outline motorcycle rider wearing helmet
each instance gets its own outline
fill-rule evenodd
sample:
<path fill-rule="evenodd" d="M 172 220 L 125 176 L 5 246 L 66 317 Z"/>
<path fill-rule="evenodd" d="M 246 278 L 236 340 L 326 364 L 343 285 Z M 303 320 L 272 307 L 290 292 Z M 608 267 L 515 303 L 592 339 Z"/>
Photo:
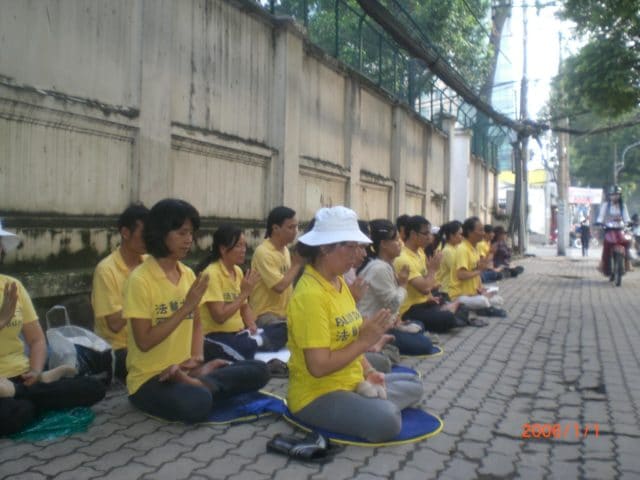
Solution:
<path fill-rule="evenodd" d="M 608 194 L 608 200 L 601 205 L 597 221 L 597 223 L 605 227 L 608 223 L 622 221 L 626 224 L 630 224 L 630 219 L 627 208 L 622 199 L 621 195 L 622 191 L 621 187 L 617 185 L 610 186 Z M 599 270 L 606 276 L 610 276 L 610 263 L 608 260 L 611 255 L 612 244 L 605 239 L 603 243 L 603 250 Z M 616 230 L 617 239 L 616 244 L 621 244 L 625 246 L 626 253 L 625 256 L 625 270 L 629 271 L 630 267 L 629 256 L 629 243 L 624 237 L 622 230 Z"/>

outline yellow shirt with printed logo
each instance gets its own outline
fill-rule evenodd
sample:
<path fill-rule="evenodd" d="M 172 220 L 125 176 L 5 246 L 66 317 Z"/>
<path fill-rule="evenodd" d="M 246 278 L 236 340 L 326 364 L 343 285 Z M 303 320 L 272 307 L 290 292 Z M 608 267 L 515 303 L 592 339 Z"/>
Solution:
<path fill-rule="evenodd" d="M 447 243 L 442 250 L 442 258 L 439 269 L 436 275 L 436 279 L 441 286 L 439 290 L 445 293 L 449 293 L 452 272 L 455 272 L 455 267 L 456 251 L 457 247 Z"/>
<path fill-rule="evenodd" d="M 478 275 L 466 280 L 459 280 L 456 272 L 460 269 L 464 269 L 470 272 L 477 270 L 480 257 L 475 247 L 465 238 L 460 245 L 456 248 L 455 268 L 452 272 L 451 277 L 451 283 L 449 289 L 449 295 L 452 300 L 460 296 L 473 296 L 478 295 L 478 290 L 481 286 L 481 277 Z"/>
<path fill-rule="evenodd" d="M 419 249 L 415 252 L 403 245 L 400 255 L 394 261 L 394 270 L 398 275 L 405 265 L 409 267 L 409 282 L 406 287 L 407 293 L 405 300 L 401 306 L 399 312 L 401 316 L 413 305 L 423 303 L 429 300 L 431 295 L 423 294 L 411 285 L 411 280 L 427 275 L 426 260 L 426 256 L 423 250 Z"/>
<path fill-rule="evenodd" d="M 30 367 L 29 360 L 24 351 L 24 344 L 20 337 L 23 325 L 39 320 L 30 298 L 23 285 L 17 280 L 11 277 L 0 274 L 0 306 L 4 299 L 4 289 L 6 284 L 15 283 L 17 287 L 18 298 L 16 308 L 14 315 L 6 326 L 0 330 L 0 377 L 10 378 L 20 375 L 29 371 Z"/>
<path fill-rule="evenodd" d="M 253 256 L 251 264 L 251 268 L 260 274 L 260 279 L 251 293 L 249 303 L 254 313 L 258 316 L 267 313 L 271 313 L 281 317 L 285 317 L 287 305 L 294 289 L 289 285 L 282 293 L 278 293 L 271 288 L 279 283 L 287 272 L 291 267 L 290 251 L 285 247 L 283 251 L 277 250 L 270 239 L 265 239 L 256 249 Z"/>
<path fill-rule="evenodd" d="M 330 392 L 340 390 L 353 391 L 359 382 L 363 380 L 363 372 L 360 356 L 341 369 L 317 379 L 308 371 L 304 355 L 304 349 L 327 348 L 333 351 L 342 349 L 357 339 L 362 320 L 362 316 L 356 308 L 356 304 L 344 280 L 340 277 L 340 292 L 311 266 L 307 265 L 302 276 L 297 284 L 287 310 L 288 326 L 288 347 L 291 353 L 289 364 L 289 386 L 287 398 L 288 405 L 292 412 L 297 412 L 317 398 Z"/>
<path fill-rule="evenodd" d="M 129 275 L 130 271 L 123 258 L 119 248 L 99 262 L 94 272 L 91 296 L 91 301 L 95 317 L 95 324 L 94 329 L 96 334 L 108 341 L 115 350 L 127 347 L 127 328 L 126 324 L 119 332 L 114 332 L 108 327 L 106 316 L 122 311 L 123 302 L 123 292 L 124 284 Z"/>
<path fill-rule="evenodd" d="M 240 294 L 241 290 L 240 286 L 243 278 L 243 273 L 240 267 L 236 265 L 234 266 L 235 276 L 235 280 L 231 275 L 222 262 L 218 260 L 207 267 L 202 274 L 209 274 L 209 282 L 207 290 L 202 299 L 202 304 L 200 308 L 200 316 L 204 335 L 215 332 L 235 333 L 240 331 L 245 328 L 241 313 L 239 309 L 223 323 L 216 322 L 212 317 L 207 306 L 207 302 L 217 302 L 232 303 Z"/>
<path fill-rule="evenodd" d="M 179 307 L 183 304 L 189 289 L 195 280 L 195 275 L 191 269 L 179 262 L 180 278 L 176 285 L 171 282 L 154 257 L 150 256 L 131 273 L 124 286 L 123 316 L 128 319 L 128 350 L 126 364 L 128 373 L 127 378 L 127 386 L 130 395 L 135 393 L 144 383 L 164 370 L 171 365 L 182 363 L 190 358 L 193 332 L 193 312 L 180 322 L 170 335 L 157 345 L 145 352 L 138 348 L 131 329 L 131 319 L 150 319 L 153 326 L 168 320 Z"/>

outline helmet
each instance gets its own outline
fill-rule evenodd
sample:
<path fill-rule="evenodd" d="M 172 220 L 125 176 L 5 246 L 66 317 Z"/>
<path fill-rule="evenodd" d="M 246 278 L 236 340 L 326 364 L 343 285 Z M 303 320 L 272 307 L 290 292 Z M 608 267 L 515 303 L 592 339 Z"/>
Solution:
<path fill-rule="evenodd" d="M 618 194 L 618 195 L 622 193 L 622 190 L 620 186 L 618 185 L 612 185 L 609 189 L 609 190 L 608 194 L 611 195 Z"/>

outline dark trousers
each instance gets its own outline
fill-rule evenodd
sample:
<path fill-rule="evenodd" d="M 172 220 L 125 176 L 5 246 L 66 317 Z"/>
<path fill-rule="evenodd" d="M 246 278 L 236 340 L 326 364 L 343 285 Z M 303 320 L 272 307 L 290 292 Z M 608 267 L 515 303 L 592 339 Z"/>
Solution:
<path fill-rule="evenodd" d="M 127 371 L 126 366 L 126 361 L 127 351 L 126 347 L 121 349 L 115 350 L 113 351 L 115 364 L 114 371 L 115 377 L 121 381 L 126 382 Z"/>
<path fill-rule="evenodd" d="M 49 411 L 77 407 L 89 407 L 104 398 L 106 392 L 104 384 L 98 380 L 88 377 L 77 377 L 75 378 L 64 378 L 52 383 L 37 383 L 27 387 L 18 381 L 14 381 L 16 392 L 14 398 L 0 398 L 0 436 L 9 435 L 20 431 L 35 420 L 38 416 Z"/>
<path fill-rule="evenodd" d="M 275 351 L 279 350 L 285 346 L 287 341 L 287 326 L 285 322 L 262 326 L 264 331 L 263 336 L 263 345 L 259 347 L 256 341 L 249 336 L 246 332 L 240 334 L 234 333 L 213 332 L 206 335 L 207 338 L 226 345 L 230 347 L 247 359 L 252 359 L 258 350 L 265 351 Z M 205 344 L 205 360 L 207 360 L 207 349 Z"/>
<path fill-rule="evenodd" d="M 584 236 L 581 240 L 582 252 L 582 256 L 588 256 L 589 243 L 590 239 L 588 237 L 584 238 Z"/>
<path fill-rule="evenodd" d="M 484 283 L 492 283 L 502 279 L 503 277 L 502 273 L 491 270 L 486 270 L 481 272 L 481 281 Z"/>
<path fill-rule="evenodd" d="M 454 314 L 449 311 L 443 311 L 439 305 L 422 303 L 413 305 L 406 311 L 402 317 L 405 320 L 412 320 L 422 323 L 425 329 L 432 332 L 443 333 L 448 331 L 456 327 L 456 320 Z"/>
<path fill-rule="evenodd" d="M 144 383 L 134 394 L 129 396 L 131 403 L 137 408 L 151 415 L 171 421 L 179 421 L 187 423 L 205 422 L 218 401 L 223 400 L 238 394 L 256 391 L 263 387 L 269 380 L 269 374 L 265 363 L 253 360 L 245 360 L 236 362 L 216 370 L 200 379 L 206 387 L 199 387 L 180 383 L 160 382 L 157 376 Z"/>
<path fill-rule="evenodd" d="M 431 340 L 422 333 L 412 333 L 404 332 L 396 329 L 392 329 L 387 332 L 395 337 L 394 345 L 399 349 L 400 354 L 405 355 L 428 355 L 432 353 L 433 348 Z"/>

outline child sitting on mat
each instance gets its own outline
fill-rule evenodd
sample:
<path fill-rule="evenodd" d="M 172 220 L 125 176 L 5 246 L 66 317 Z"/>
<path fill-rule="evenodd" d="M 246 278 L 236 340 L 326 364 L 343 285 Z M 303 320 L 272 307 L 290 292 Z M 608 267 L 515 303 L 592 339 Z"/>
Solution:
<path fill-rule="evenodd" d="M 356 436 L 371 442 L 387 441 L 395 437 L 401 430 L 401 410 L 420 401 L 423 389 L 420 380 L 413 374 L 383 374 L 371 368 L 363 355 L 371 345 L 375 344 L 391 325 L 389 310 L 381 310 L 366 320 L 362 318 L 342 275 L 353 263 L 358 244 L 370 244 L 370 240 L 360 232 L 355 212 L 342 206 L 320 209 L 316 215 L 313 229 L 300 238 L 300 252 L 309 262 L 295 289 L 288 307 L 290 363 L 290 380 L 287 400 L 291 412 L 304 422 L 312 426 L 340 434 Z M 361 390 L 365 396 L 355 392 L 364 380 L 384 388 L 381 397 L 368 397 L 369 391 Z M 378 395 L 380 389 L 374 389 L 373 394 Z"/>
<path fill-rule="evenodd" d="M 202 320 L 203 332 L 207 339 L 227 345 L 245 358 L 252 359 L 257 351 L 277 351 L 286 345 L 287 326 L 284 321 L 263 326 L 260 334 L 256 322 L 256 316 L 247 300 L 260 278 L 257 270 L 249 270 L 245 277 L 240 267 L 245 261 L 247 244 L 242 229 L 232 225 L 221 225 L 213 235 L 214 241 L 210 253 L 195 270 L 209 276 L 209 284 L 202 300 L 203 304 L 200 308 L 200 315 Z M 211 342 L 205 341 L 205 360 L 211 359 L 207 349 Z"/>

